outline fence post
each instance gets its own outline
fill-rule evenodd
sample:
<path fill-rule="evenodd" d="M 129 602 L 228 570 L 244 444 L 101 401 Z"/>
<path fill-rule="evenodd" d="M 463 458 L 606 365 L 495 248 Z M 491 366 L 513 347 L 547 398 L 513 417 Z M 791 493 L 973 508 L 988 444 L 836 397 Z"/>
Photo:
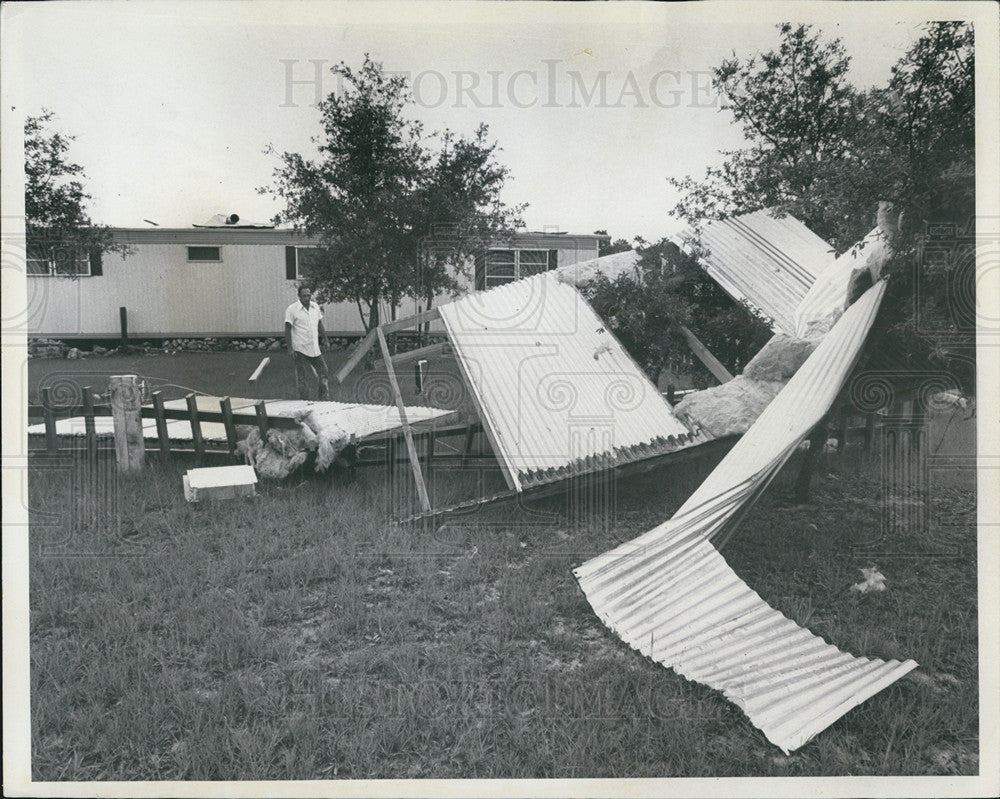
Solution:
<path fill-rule="evenodd" d="M 51 388 L 42 388 L 40 392 L 43 409 L 47 453 L 55 456 L 58 452 L 58 440 L 54 410 L 52 405 Z"/>
<path fill-rule="evenodd" d="M 128 347 L 128 332 L 127 307 L 119 307 L 120 320 L 121 340 L 121 347 Z"/>
<path fill-rule="evenodd" d="M 144 465 L 145 453 L 141 414 L 141 395 L 137 375 L 112 375 L 109 380 L 117 462 L 120 471 L 130 473 L 141 471 Z"/>
<path fill-rule="evenodd" d="M 223 421 L 226 433 L 230 456 L 236 453 L 237 436 L 236 427 L 234 423 L 230 397 L 225 397 L 220 399 L 220 409 L 223 416 Z"/>
<path fill-rule="evenodd" d="M 877 420 L 878 416 L 876 413 L 872 412 L 866 415 L 866 422 L 864 436 L 864 448 L 866 454 L 871 454 L 873 450 Z"/>
<path fill-rule="evenodd" d="M 849 432 L 850 415 L 846 405 L 841 411 L 839 418 L 839 425 L 837 433 L 837 453 L 842 454 L 846 447 L 847 439 Z"/>
<path fill-rule="evenodd" d="M 91 385 L 83 388 L 83 409 L 85 426 L 88 461 L 92 466 L 96 458 L 97 447 L 95 417 L 92 389 Z"/>
<path fill-rule="evenodd" d="M 268 418 L 266 408 L 265 400 L 261 400 L 254 405 L 257 419 L 258 428 L 262 441 L 266 443 L 268 428 Z"/>
<path fill-rule="evenodd" d="M 170 451 L 170 446 L 167 425 L 164 410 L 164 405 L 161 391 L 157 391 L 152 394 L 155 416 L 156 426 L 159 443 L 159 450 L 161 462 L 165 465 L 169 463 Z"/>
<path fill-rule="evenodd" d="M 199 464 L 203 461 L 205 453 L 205 448 L 200 425 L 196 396 L 193 392 L 186 395 L 186 402 L 189 414 L 189 418 L 192 434 L 193 444 Z"/>

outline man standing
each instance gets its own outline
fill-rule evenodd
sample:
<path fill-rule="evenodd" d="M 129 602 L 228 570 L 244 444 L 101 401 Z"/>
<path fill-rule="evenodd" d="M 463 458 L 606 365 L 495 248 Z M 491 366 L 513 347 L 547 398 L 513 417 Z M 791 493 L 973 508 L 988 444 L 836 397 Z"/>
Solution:
<path fill-rule="evenodd" d="M 285 318 L 285 338 L 288 349 L 292 352 L 294 360 L 296 383 L 300 399 L 309 400 L 309 373 L 318 380 L 319 400 L 329 400 L 328 370 L 319 343 L 321 335 L 325 346 L 330 347 L 322 321 L 323 313 L 321 307 L 311 301 L 311 292 L 308 287 L 302 286 L 298 290 L 298 300 L 287 307 Z"/>

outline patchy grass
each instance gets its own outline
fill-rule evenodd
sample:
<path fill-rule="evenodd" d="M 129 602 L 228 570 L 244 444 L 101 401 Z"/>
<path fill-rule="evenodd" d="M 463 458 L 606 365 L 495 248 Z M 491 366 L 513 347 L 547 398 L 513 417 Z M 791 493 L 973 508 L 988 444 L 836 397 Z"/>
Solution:
<path fill-rule="evenodd" d="M 652 776 L 973 774 L 978 771 L 975 496 L 971 487 L 933 487 L 930 527 L 879 539 L 878 469 L 850 454 L 825 457 L 809 507 L 786 506 L 794 460 L 746 519 L 724 553 L 737 572 L 772 605 L 849 652 L 918 660 L 921 668 L 848 714 L 792 756 L 784 757 L 721 694 L 685 680 L 629 649 L 599 622 L 575 583 L 570 570 L 589 557 L 648 529 L 672 513 L 712 464 L 660 471 L 618 486 L 613 516 L 569 525 L 559 498 L 533 507 L 547 517 L 497 509 L 432 533 L 387 524 L 384 474 L 373 470 L 355 478 L 263 485 L 254 500 L 190 506 L 182 497 L 180 470 L 152 466 L 146 478 L 122 482 L 113 524 L 91 524 L 73 508 L 81 502 L 73 471 L 35 460 L 29 484 L 35 523 L 31 531 L 31 661 L 33 777 L 37 780 L 284 779 L 447 777 L 633 777 Z M 862 596 L 848 590 L 872 562 L 888 577 L 887 592 Z"/>

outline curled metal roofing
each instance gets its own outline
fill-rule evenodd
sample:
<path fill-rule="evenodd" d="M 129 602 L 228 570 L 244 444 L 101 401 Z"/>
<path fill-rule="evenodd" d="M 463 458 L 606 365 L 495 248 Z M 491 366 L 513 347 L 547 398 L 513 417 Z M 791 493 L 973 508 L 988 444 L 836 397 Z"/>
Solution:
<path fill-rule="evenodd" d="M 733 572 L 711 541 L 728 534 L 806 434 L 828 410 L 855 363 L 885 292 L 881 281 L 850 307 L 776 398 L 673 518 L 643 535 L 589 561 L 574 571 L 580 585 L 598 616 L 628 644 L 680 674 L 725 693 L 770 740 L 786 752 L 798 748 L 853 707 L 916 667 L 916 662 L 859 658 L 842 652 L 772 609 Z"/>
<path fill-rule="evenodd" d="M 870 261 L 887 259 L 890 247 L 887 235 L 879 228 L 875 228 L 859 243 L 833 261 L 815 281 L 795 311 L 795 335 L 801 338 L 817 334 L 816 324 L 833 319 L 846 307 L 851 279 L 856 270 L 867 266 Z"/>
<path fill-rule="evenodd" d="M 791 215 L 776 219 L 769 211 L 763 210 L 740 216 L 706 222 L 696 237 L 706 249 L 700 260 L 713 279 L 735 299 L 748 302 L 773 319 L 775 330 L 794 335 L 796 309 L 816 279 L 834 260 L 833 248 Z"/>
<path fill-rule="evenodd" d="M 581 295 L 550 272 L 465 297 L 438 309 L 458 358 L 513 489 L 524 488 L 663 454 L 707 440 L 707 434 L 693 431 L 673 414 L 672 409 Z"/>

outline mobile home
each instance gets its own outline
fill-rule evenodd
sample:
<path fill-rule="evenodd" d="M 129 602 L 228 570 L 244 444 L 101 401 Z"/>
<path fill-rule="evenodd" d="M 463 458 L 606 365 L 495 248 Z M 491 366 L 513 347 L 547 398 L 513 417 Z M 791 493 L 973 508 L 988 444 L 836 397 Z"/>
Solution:
<path fill-rule="evenodd" d="M 72 267 L 75 277 L 67 277 L 65 267 L 35 259 L 28 263 L 28 327 L 30 336 L 63 339 L 116 338 L 120 333 L 120 308 L 126 308 L 129 336 L 139 338 L 274 336 L 282 333 L 284 309 L 294 301 L 304 259 L 317 241 L 292 230 L 258 225 L 242 225 L 234 216 L 216 218 L 218 224 L 180 228 L 113 228 L 114 243 L 128 244 L 132 253 L 124 257 L 114 253 L 87 252 Z M 464 283 L 467 290 L 486 288 L 543 271 L 596 258 L 602 236 L 546 232 L 524 232 L 494 243 Z M 354 302 L 326 304 L 324 326 L 331 335 L 358 335 L 364 328 Z M 407 298 L 397 312 L 402 316 L 418 312 L 418 302 Z"/>

